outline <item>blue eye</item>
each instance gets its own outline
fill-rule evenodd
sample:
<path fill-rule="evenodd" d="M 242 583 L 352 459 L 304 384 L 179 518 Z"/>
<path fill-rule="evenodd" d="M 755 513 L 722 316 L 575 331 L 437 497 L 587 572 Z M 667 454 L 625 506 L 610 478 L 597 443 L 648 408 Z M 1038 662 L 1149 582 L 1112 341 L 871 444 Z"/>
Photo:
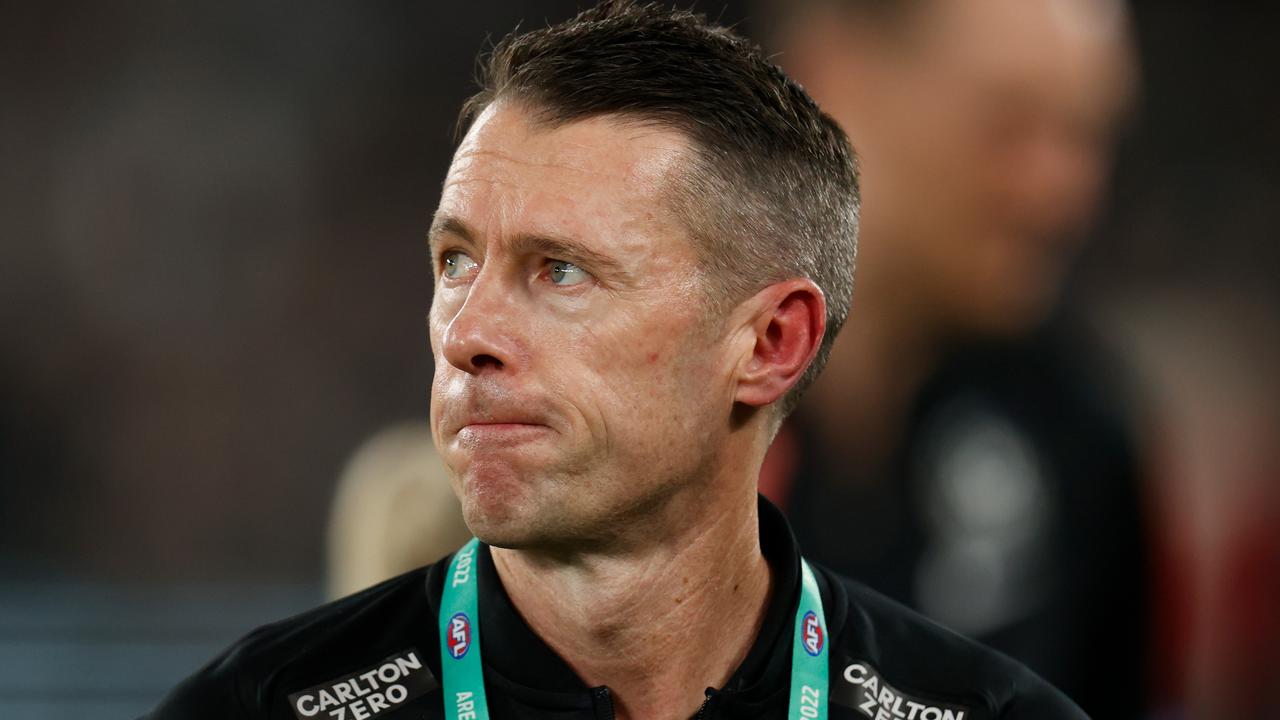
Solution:
<path fill-rule="evenodd" d="M 443 265 L 442 274 L 443 276 L 451 279 L 455 279 L 463 277 L 479 265 L 465 253 L 461 251 L 455 250 L 444 253 L 442 261 Z"/>
<path fill-rule="evenodd" d="M 549 276 L 553 284 L 564 286 L 578 285 L 591 277 L 586 271 L 571 263 L 564 261 L 551 261 L 549 265 Z"/>

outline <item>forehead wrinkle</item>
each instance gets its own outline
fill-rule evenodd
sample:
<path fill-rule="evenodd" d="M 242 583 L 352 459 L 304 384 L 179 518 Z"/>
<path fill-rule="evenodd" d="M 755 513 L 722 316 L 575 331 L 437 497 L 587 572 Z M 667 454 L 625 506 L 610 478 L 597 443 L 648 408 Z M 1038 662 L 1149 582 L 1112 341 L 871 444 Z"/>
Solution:
<path fill-rule="evenodd" d="M 500 177 L 465 177 L 454 180 L 447 184 L 440 204 L 433 218 L 432 233 L 437 235 L 449 230 L 476 243 L 482 242 L 482 231 L 459 232 L 467 226 L 462 218 L 469 213 L 480 212 L 489 216 L 504 215 L 508 221 L 522 217 L 521 224 L 534 226 L 521 234 L 534 238 L 524 244 L 532 246 L 578 249 L 578 254 L 589 255 L 594 252 L 578 239 L 582 229 L 571 231 L 558 229 L 536 216 L 547 212 L 553 220 L 567 207 L 581 210 L 575 216 L 580 218 L 596 214 L 598 209 L 588 199 L 585 203 L 576 194 L 577 187 L 573 185 L 558 188 L 557 192 L 542 195 L 541 183 L 524 183 L 514 178 Z M 616 220 L 622 229 L 627 229 L 638 220 L 652 220 L 651 214 L 639 210 L 647 206 L 649 188 L 630 183 L 627 194 L 634 196 L 614 210 Z M 469 190 L 477 186 L 482 194 L 486 188 L 496 187 L 502 189 L 490 196 L 478 198 Z M 532 206 L 540 206 L 543 212 L 537 212 L 534 217 L 524 217 L 522 210 Z M 508 187 L 512 192 L 503 192 Z"/>
<path fill-rule="evenodd" d="M 672 181 L 680 177 L 683 152 L 660 144 L 652 148 L 665 151 L 657 155 L 628 162 L 625 168 L 592 169 L 601 166 L 597 158 L 589 162 L 585 157 L 581 164 L 557 161 L 537 162 L 514 157 L 497 151 L 481 151 L 472 154 L 491 156 L 503 163 L 511 163 L 532 168 L 553 168 L 584 176 L 577 181 L 587 187 L 596 187 L 601 179 L 620 180 L 625 191 L 631 198 L 625 205 L 633 210 L 645 207 L 662 207 L 665 202 L 664 192 Z M 473 158 L 467 158 L 467 167 L 453 169 L 443 188 L 441 208 L 454 204 L 459 200 L 466 201 L 472 194 L 466 191 L 461 199 L 450 191 L 467 190 L 474 187 L 498 186 L 515 190 L 512 194 L 502 194 L 500 199 L 508 204 L 526 191 L 537 193 L 546 182 L 526 182 L 512 174 L 500 172 L 473 171 Z M 653 213 L 641 212 L 634 216 L 656 221 Z M 600 151 L 597 145 L 581 144 L 583 148 L 595 152 Z M 556 202 L 574 199 L 566 197 L 555 197 Z"/>
<path fill-rule="evenodd" d="M 512 121 L 508 111 L 520 112 L 521 104 L 500 100 L 486 109 L 463 141 L 454 158 L 455 165 L 461 160 L 470 165 L 476 158 L 491 154 L 495 159 L 531 167 L 558 168 L 593 176 L 639 177 L 654 174 L 642 171 L 652 164 L 663 174 L 679 159 L 687 155 L 693 143 L 686 133 L 658 119 L 622 113 L 611 113 L 561 121 L 547 121 L 525 114 Z M 598 136 L 600 126 L 622 134 L 621 138 Z M 606 151 L 605 160 L 612 160 L 613 167 L 601 168 L 601 149 Z M 543 155 L 553 154 L 550 158 L 518 157 L 539 152 Z M 616 166 L 619 159 L 627 165 L 621 169 Z M 635 144 L 645 139 L 654 139 L 652 143 Z M 644 157 L 655 150 L 657 157 Z"/>
<path fill-rule="evenodd" d="M 456 167 L 450 172 L 451 176 L 459 172 L 465 172 L 480 159 L 491 157 L 501 163 L 508 163 L 530 168 L 546 168 L 562 170 L 599 177 L 612 177 L 617 175 L 604 169 L 598 169 L 599 163 L 583 162 L 575 163 L 560 159 L 540 160 L 518 157 L 510 153 L 492 149 L 473 149 L 465 152 L 460 150 L 454 160 L 455 166 L 462 162 L 462 168 Z M 594 146 L 583 143 L 577 145 L 584 150 L 595 150 Z M 473 180 L 491 179 L 493 178 L 476 178 Z"/>

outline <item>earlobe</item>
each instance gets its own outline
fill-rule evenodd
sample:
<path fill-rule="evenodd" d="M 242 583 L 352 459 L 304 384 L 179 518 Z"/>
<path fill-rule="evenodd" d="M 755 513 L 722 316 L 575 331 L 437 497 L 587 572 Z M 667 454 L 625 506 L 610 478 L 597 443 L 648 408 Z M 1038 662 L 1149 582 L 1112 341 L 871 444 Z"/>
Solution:
<path fill-rule="evenodd" d="M 750 353 L 740 369 L 735 397 L 735 401 L 758 407 L 780 400 L 798 381 L 817 353 L 825 330 L 825 299 L 820 289 L 810 280 L 797 278 L 770 285 L 752 299 L 759 302 L 750 322 L 754 342 Z"/>

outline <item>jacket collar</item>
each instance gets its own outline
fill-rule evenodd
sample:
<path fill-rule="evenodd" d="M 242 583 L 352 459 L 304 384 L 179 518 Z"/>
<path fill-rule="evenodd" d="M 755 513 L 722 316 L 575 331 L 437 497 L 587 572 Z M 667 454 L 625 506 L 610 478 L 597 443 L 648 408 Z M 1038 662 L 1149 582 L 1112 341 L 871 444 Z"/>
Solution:
<path fill-rule="evenodd" d="M 773 572 L 774 585 L 761 629 L 747 656 L 722 689 L 707 688 L 711 704 L 732 715 L 786 706 L 789 683 L 792 628 L 800 591 L 800 554 L 790 528 L 779 510 L 761 496 L 759 503 L 761 549 Z M 514 607 L 499 578 L 488 546 L 483 544 L 477 555 L 479 598 L 479 632 L 487 674 L 507 691 L 522 696 L 525 701 L 542 706 L 589 708 L 594 689 L 587 686 L 566 663 L 531 630 Z M 431 597 L 434 612 L 438 613 L 441 583 L 447 569 L 447 558 L 434 568 Z M 836 621 L 843 622 L 844 613 L 828 611 L 828 633 L 833 639 L 839 632 Z M 833 609 L 832 589 L 818 572 L 825 607 Z"/>

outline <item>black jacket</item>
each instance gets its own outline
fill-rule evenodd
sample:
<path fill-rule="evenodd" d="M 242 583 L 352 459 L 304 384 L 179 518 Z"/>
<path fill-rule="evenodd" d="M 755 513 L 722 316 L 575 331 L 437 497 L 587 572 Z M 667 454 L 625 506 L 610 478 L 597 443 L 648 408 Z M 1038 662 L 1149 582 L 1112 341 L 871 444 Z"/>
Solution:
<path fill-rule="evenodd" d="M 412 571 L 362 592 L 252 632 L 176 688 L 149 716 L 150 720 L 422 720 L 443 718 L 437 614 L 449 557 L 431 566 Z M 826 613 L 831 654 L 830 720 L 893 720 L 1078 719 L 1086 716 L 1064 696 L 1017 662 L 950 632 L 860 584 L 814 566 Z M 614 717 L 609 688 L 588 686 L 522 622 L 502 587 L 486 545 L 478 556 L 480 632 L 490 713 L 495 718 L 552 718 L 562 720 Z M 792 630 L 799 593 L 799 553 L 788 525 L 776 508 L 762 500 L 760 507 L 761 546 L 775 573 L 775 588 L 760 634 L 743 663 L 723 689 L 709 689 L 699 718 L 785 718 L 788 709 Z"/>
<path fill-rule="evenodd" d="M 860 465 L 821 445 L 802 407 L 788 422 L 799 449 L 789 492 L 772 493 L 787 513 L 806 558 L 860 582 L 1026 664 L 1095 716 L 1132 719 L 1145 716 L 1150 576 L 1148 534 L 1143 521 L 1140 466 L 1128 430 L 1123 375 L 1080 324 L 1061 318 L 1028 337 L 951 347 L 915 400 L 898 442 L 881 466 Z"/>

